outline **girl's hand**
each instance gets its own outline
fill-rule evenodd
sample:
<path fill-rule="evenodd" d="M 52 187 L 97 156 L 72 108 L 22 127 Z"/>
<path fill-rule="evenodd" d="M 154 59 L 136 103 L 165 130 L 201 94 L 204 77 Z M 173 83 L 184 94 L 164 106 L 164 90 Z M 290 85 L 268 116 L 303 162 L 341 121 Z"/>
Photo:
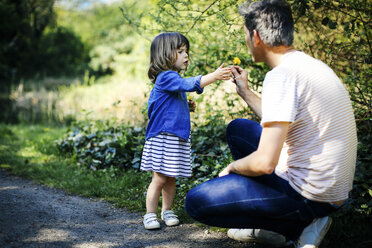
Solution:
<path fill-rule="evenodd" d="M 218 80 L 229 80 L 231 76 L 231 71 L 233 70 L 229 67 L 224 68 L 224 62 L 217 70 L 213 72 L 201 77 L 200 83 L 200 87 L 203 88 L 208 85 Z"/>
<path fill-rule="evenodd" d="M 232 69 L 229 67 L 224 67 L 225 64 L 223 62 L 220 67 L 213 73 L 215 77 L 215 80 L 229 80 L 231 77 L 232 73 Z"/>
<path fill-rule="evenodd" d="M 188 102 L 188 104 L 190 112 L 194 112 L 196 108 L 196 102 L 191 99 L 189 99 Z"/>

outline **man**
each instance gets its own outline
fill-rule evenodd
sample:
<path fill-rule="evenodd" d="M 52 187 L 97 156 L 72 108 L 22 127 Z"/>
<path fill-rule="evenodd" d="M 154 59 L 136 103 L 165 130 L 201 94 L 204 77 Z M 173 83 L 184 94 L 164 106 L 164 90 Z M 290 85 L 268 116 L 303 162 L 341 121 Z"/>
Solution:
<path fill-rule="evenodd" d="M 355 121 L 349 96 L 342 83 L 332 70 L 325 64 L 299 51 L 294 50 L 292 46 L 294 25 L 290 8 L 283 0 L 265 0 L 263 1 L 243 4 L 240 8 L 240 12 L 245 18 L 244 28 L 246 44 L 255 62 L 265 62 L 271 69 L 264 79 L 261 99 L 249 89 L 246 71 L 239 67 L 233 67 L 233 81 L 236 85 L 237 92 L 261 119 L 261 125 L 250 120 L 240 119 L 232 121 L 227 128 L 227 140 L 235 161 L 220 172 L 219 177 L 206 182 L 190 190 L 186 198 L 185 208 L 188 214 L 198 221 L 213 226 L 243 229 L 229 229 L 228 236 L 237 240 L 270 243 L 277 246 L 283 246 L 294 240 L 296 247 L 318 247 L 329 228 L 331 223 L 330 215 L 346 200 L 351 189 L 355 168 L 357 143 Z"/>

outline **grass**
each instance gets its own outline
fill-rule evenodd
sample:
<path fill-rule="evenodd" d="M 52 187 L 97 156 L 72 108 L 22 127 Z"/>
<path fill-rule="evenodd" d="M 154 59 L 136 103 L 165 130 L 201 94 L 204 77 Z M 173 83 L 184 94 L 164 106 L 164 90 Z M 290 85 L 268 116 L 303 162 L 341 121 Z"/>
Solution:
<path fill-rule="evenodd" d="M 146 188 L 150 179 L 148 175 L 131 171 L 122 171 L 112 168 L 100 171 L 94 171 L 79 167 L 74 162 L 73 158 L 66 158 L 58 155 L 58 151 L 53 144 L 55 140 L 61 137 L 66 131 L 66 127 L 53 127 L 38 125 L 29 126 L 23 125 L 8 125 L 0 124 L 0 168 L 6 169 L 10 173 L 22 177 L 28 178 L 38 183 L 44 184 L 52 187 L 62 189 L 69 193 L 85 196 L 101 198 L 106 200 L 118 207 L 125 207 L 129 210 L 144 211 L 145 207 L 145 196 Z"/>
<path fill-rule="evenodd" d="M 18 176 L 28 178 L 36 182 L 64 190 L 68 193 L 89 197 L 104 199 L 118 207 L 124 207 L 128 210 L 143 213 L 145 212 L 145 193 L 152 176 L 147 173 L 140 173 L 134 170 L 124 171 L 112 167 L 104 170 L 94 171 L 76 165 L 73 158 L 66 158 L 58 153 L 57 147 L 52 144 L 66 133 L 66 127 L 35 125 L 10 125 L 0 124 L 0 168 L 5 169 L 10 173 Z M 333 216 L 333 223 L 321 247 L 333 248 L 348 247 L 355 247 L 362 248 L 371 247 L 372 241 L 369 234 L 372 227 L 372 221 L 369 214 L 362 213 L 352 209 L 342 209 Z M 176 195 L 175 208 L 183 223 L 191 223 L 195 222 L 184 212 L 184 197 L 190 187 L 190 182 L 182 182 L 188 185 Z M 212 231 L 217 230 L 221 231 L 227 229 L 211 228 Z"/>
<path fill-rule="evenodd" d="M 68 128 L 64 127 L 39 125 L 10 125 L 0 124 L 0 168 L 7 170 L 11 174 L 30 179 L 37 183 L 44 184 L 50 187 L 62 189 L 67 193 L 89 197 L 93 197 L 106 200 L 117 207 L 123 207 L 130 211 L 145 213 L 146 208 L 145 203 L 147 188 L 151 180 L 151 173 L 139 173 L 135 170 L 121 170 L 112 167 L 107 169 L 95 171 L 82 167 L 77 166 L 73 158 L 68 158 L 59 154 L 55 141 L 63 136 Z M 189 223 L 193 221 L 186 213 L 184 209 L 184 191 L 180 194 L 176 195 L 174 206 L 175 211 L 180 217 L 183 223 Z M 158 210 L 160 213 L 161 198 Z"/>

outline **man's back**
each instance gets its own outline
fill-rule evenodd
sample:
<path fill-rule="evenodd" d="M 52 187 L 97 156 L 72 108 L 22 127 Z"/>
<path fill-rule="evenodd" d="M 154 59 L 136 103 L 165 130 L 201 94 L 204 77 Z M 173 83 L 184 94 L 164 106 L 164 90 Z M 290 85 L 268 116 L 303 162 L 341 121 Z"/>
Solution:
<path fill-rule="evenodd" d="M 357 141 L 354 116 L 350 100 L 346 89 L 332 70 L 322 62 L 311 57 L 301 52 L 296 51 L 285 55 L 281 63 L 266 75 L 263 91 L 263 114 L 262 123 L 272 121 L 291 121 L 286 142 L 286 146 L 282 152 L 280 162 L 276 169 L 276 173 L 280 176 L 288 179 L 293 188 L 307 198 L 318 201 L 337 201 L 346 199 L 351 188 L 355 166 Z"/>

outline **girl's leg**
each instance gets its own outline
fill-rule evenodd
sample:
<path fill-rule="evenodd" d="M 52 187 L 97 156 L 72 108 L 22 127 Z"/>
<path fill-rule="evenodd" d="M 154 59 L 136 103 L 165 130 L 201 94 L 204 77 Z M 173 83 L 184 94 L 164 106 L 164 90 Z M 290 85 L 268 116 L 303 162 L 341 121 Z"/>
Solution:
<path fill-rule="evenodd" d="M 146 207 L 147 213 L 156 213 L 156 210 L 158 205 L 160 194 L 163 188 L 167 181 L 167 177 L 166 176 L 156 172 L 153 172 L 153 175 L 152 180 L 148 188 L 146 198 Z"/>
<path fill-rule="evenodd" d="M 162 211 L 169 210 L 172 208 L 173 202 L 175 196 L 176 184 L 176 178 L 174 177 L 166 177 L 167 180 L 163 187 L 162 192 L 162 198 L 163 196 L 162 203 Z"/>
<path fill-rule="evenodd" d="M 231 121 L 226 130 L 227 141 L 232 154 L 235 160 L 242 158 L 248 155 L 257 150 L 260 139 L 262 128 L 259 123 L 246 119 L 238 119 Z"/>

